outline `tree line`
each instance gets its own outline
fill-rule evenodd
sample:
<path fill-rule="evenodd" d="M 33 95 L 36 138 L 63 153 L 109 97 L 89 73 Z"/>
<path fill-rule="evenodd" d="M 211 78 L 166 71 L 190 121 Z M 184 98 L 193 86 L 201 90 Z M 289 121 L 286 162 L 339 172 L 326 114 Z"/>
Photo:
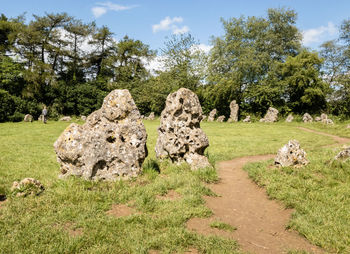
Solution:
<path fill-rule="evenodd" d="M 113 89 L 129 89 L 141 113 L 147 115 L 152 111 L 159 115 L 162 110 L 168 94 L 182 87 L 188 88 L 197 93 L 205 113 L 216 107 L 220 115 L 229 115 L 229 103 L 234 99 L 239 103 L 241 116 L 248 114 L 263 115 L 269 106 L 276 107 L 283 114 L 293 113 L 301 114 L 305 112 L 314 113 L 326 112 L 346 118 L 350 117 L 350 19 L 344 21 L 340 24 L 338 40 L 323 42 L 318 53 L 302 46 L 302 36 L 296 25 L 297 14 L 292 9 L 267 9 L 266 17 L 241 17 L 221 20 L 224 30 L 224 35 L 212 39 L 212 48 L 207 55 L 197 47 L 198 41 L 190 34 L 183 34 L 167 38 L 163 48 L 157 52 L 141 41 L 125 36 L 117 42 L 113 34 L 107 26 L 97 27 L 95 23 L 86 23 L 65 13 L 48 13 L 43 16 L 33 15 L 31 22 L 26 22 L 23 16 L 8 18 L 3 13 L 0 17 L 0 121 L 20 121 L 27 112 L 37 118 L 45 104 L 49 110 L 49 117 L 56 118 L 62 115 L 87 115 L 100 107 L 104 97 Z M 147 63 L 157 56 L 163 64 L 163 68 L 153 73 L 147 68 Z"/>

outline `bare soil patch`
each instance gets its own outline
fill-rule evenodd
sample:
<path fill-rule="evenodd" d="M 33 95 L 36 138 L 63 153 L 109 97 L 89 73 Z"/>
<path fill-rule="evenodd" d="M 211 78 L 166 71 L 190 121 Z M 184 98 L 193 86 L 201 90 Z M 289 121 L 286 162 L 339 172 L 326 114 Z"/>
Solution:
<path fill-rule="evenodd" d="M 324 147 L 329 147 L 340 144 L 345 144 L 350 142 L 350 138 L 342 137 L 341 137 L 334 135 L 322 132 L 317 131 L 303 127 L 297 127 L 298 129 L 309 132 L 325 136 L 332 137 L 336 144 L 332 144 L 323 146 Z"/>
<path fill-rule="evenodd" d="M 117 218 L 131 215 L 136 213 L 136 211 L 132 208 L 124 204 L 113 204 L 111 209 L 109 211 L 105 212 L 109 215 Z"/>
<path fill-rule="evenodd" d="M 68 222 L 64 224 L 63 227 L 68 233 L 70 236 L 75 237 L 83 235 L 83 229 L 81 228 L 75 228 L 74 223 L 70 222 Z"/>
<path fill-rule="evenodd" d="M 321 249 L 311 244 L 296 232 L 291 230 L 286 230 L 286 226 L 293 211 L 289 209 L 285 209 L 281 204 L 274 200 L 269 199 L 264 189 L 259 187 L 249 178 L 247 173 L 242 168 L 247 163 L 270 159 L 276 155 L 258 155 L 238 158 L 230 161 L 220 162 L 218 166 L 220 179 L 219 183 L 210 185 L 210 188 L 220 197 L 204 197 L 207 205 L 213 212 L 215 217 L 219 220 L 238 228 L 233 233 L 211 228 L 210 223 L 214 218 L 204 219 L 194 218 L 188 221 L 188 228 L 207 235 L 212 234 L 217 234 L 236 239 L 244 251 L 255 253 L 277 254 L 286 253 L 290 250 L 304 250 L 313 253 L 325 253 Z"/>
<path fill-rule="evenodd" d="M 170 201 L 176 200 L 181 198 L 181 195 L 175 191 L 173 190 L 169 190 L 167 194 L 163 195 L 157 195 L 156 198 L 160 200 L 172 200 Z"/>

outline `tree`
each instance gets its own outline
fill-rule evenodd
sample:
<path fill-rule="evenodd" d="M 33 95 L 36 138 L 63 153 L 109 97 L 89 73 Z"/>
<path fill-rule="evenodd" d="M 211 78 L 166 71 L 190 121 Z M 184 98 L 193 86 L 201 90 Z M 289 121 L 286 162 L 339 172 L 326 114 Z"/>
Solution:
<path fill-rule="evenodd" d="M 301 36 L 295 25 L 296 21 L 296 14 L 293 10 L 279 9 L 269 9 L 267 18 L 257 17 L 248 17 L 232 18 L 228 20 L 221 20 L 223 25 L 225 34 L 221 37 L 214 38 L 212 42 L 213 46 L 209 59 L 209 67 L 208 80 L 209 84 L 218 88 L 211 90 L 215 91 L 219 90 L 223 94 L 219 95 L 225 102 L 225 104 L 212 103 L 218 109 L 220 114 L 229 115 L 229 110 L 228 103 L 234 99 L 240 104 L 242 109 L 257 112 L 264 112 L 268 106 L 280 103 L 279 89 L 276 83 L 270 83 L 276 81 L 272 76 L 277 65 L 282 62 L 289 56 L 294 56 L 298 53 L 301 42 Z"/>
<path fill-rule="evenodd" d="M 317 53 L 304 50 L 301 53 L 294 57 L 291 56 L 287 57 L 286 62 L 279 65 L 279 70 L 277 74 L 279 77 L 281 86 L 285 87 L 285 97 L 288 107 L 293 110 L 293 112 L 301 113 L 308 112 L 315 113 L 327 108 L 327 104 L 326 99 L 327 95 L 330 91 L 329 85 L 321 79 L 320 72 L 323 60 L 319 58 Z"/>

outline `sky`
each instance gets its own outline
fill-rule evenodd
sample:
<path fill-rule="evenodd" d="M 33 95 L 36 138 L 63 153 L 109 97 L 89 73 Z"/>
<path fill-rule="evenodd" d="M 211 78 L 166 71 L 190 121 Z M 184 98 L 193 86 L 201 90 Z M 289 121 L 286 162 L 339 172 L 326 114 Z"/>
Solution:
<path fill-rule="evenodd" d="M 164 47 L 164 41 L 173 34 L 191 33 L 204 50 L 210 50 L 211 38 L 223 35 L 223 31 L 220 18 L 228 19 L 232 17 L 249 16 L 261 16 L 266 17 L 267 9 L 283 7 L 295 10 L 298 15 L 297 26 L 303 34 L 303 45 L 315 50 L 324 41 L 338 38 L 338 29 L 342 21 L 350 18 L 350 0 L 246 0 L 0 0 L 0 12 L 9 17 L 15 17 L 24 13 L 29 22 L 32 18 L 32 14 L 41 15 L 48 13 L 57 13 L 66 12 L 70 15 L 87 22 L 95 21 L 98 26 L 107 25 L 113 33 L 116 41 L 127 35 L 134 39 L 140 40 L 152 49 L 158 50 Z"/>

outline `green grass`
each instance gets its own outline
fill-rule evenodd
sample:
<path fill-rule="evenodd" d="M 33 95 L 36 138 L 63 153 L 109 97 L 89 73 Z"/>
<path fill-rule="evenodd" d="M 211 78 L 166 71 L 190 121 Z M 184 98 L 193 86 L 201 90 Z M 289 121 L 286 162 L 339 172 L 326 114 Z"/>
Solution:
<path fill-rule="evenodd" d="M 192 217 L 210 217 L 212 213 L 205 205 L 202 195 L 215 195 L 204 184 L 218 181 L 216 170 L 208 168 L 192 172 L 187 164 L 176 166 L 166 161 L 160 162 L 156 160 L 154 151 L 159 121 L 145 121 L 148 137 L 149 156 L 144 163 L 144 172 L 142 176 L 128 181 L 106 182 L 91 182 L 72 177 L 66 180 L 58 180 L 59 168 L 53 147 L 53 143 L 69 123 L 49 121 L 47 125 L 38 122 L 30 123 L 0 123 L 0 190 L 9 196 L 8 200 L 0 209 L 0 253 L 147 253 L 151 250 L 158 250 L 162 253 L 181 253 L 192 247 L 203 253 L 237 253 L 241 252 L 235 241 L 218 237 L 199 235 L 186 229 L 186 222 Z M 318 161 L 319 156 L 326 159 L 333 156 L 332 150 L 319 150 L 320 146 L 332 143 L 332 139 L 299 130 L 292 125 L 282 123 L 272 124 L 255 123 L 251 124 L 205 123 L 201 124 L 210 141 L 210 146 L 207 150 L 207 155 L 212 163 L 245 155 L 274 153 L 290 139 L 298 139 L 304 149 L 315 151 L 311 153 L 312 163 L 307 168 L 311 170 L 321 170 L 318 176 L 326 169 L 340 178 L 330 180 L 329 187 L 321 197 L 335 201 L 329 205 L 321 200 L 324 213 L 305 204 L 296 205 L 290 201 L 287 205 L 304 209 L 294 215 L 290 226 L 298 230 L 319 245 L 322 238 L 328 238 L 329 244 L 323 245 L 332 249 L 340 249 L 350 238 L 348 231 L 342 231 L 350 221 L 344 212 L 349 211 L 350 190 L 345 186 L 350 184 L 347 168 L 348 164 L 337 174 L 343 164 L 325 165 Z M 45 186 L 45 190 L 40 196 L 21 198 L 11 197 L 9 190 L 13 181 L 20 180 L 26 177 L 37 178 Z M 326 183 L 320 180 L 309 187 L 301 179 L 307 176 L 283 173 L 280 185 L 287 186 L 294 178 L 302 183 L 289 187 L 290 193 L 283 194 L 274 196 L 279 199 L 291 199 L 303 192 L 304 188 L 320 188 Z M 106 213 L 113 204 L 127 204 L 135 209 L 138 213 L 122 218 L 115 218 Z M 171 189 L 181 194 L 181 198 L 174 200 L 159 200 L 156 196 L 166 194 Z M 332 230 L 324 231 L 330 224 L 320 225 L 330 218 L 340 226 Z M 317 221 L 310 216 L 298 216 L 298 214 L 319 214 L 324 216 Z M 68 224 L 71 230 L 80 229 L 82 234 L 74 236 L 69 235 Z M 265 169 L 265 164 L 254 164 L 257 173 Z M 262 182 L 271 193 L 273 181 Z M 300 197 L 296 197 L 296 202 L 306 203 Z M 304 227 L 296 226 L 299 219 Z M 305 234 L 306 230 L 312 231 L 312 234 Z M 333 237 L 326 237 L 332 231 Z M 331 210 L 326 210 L 327 206 L 332 206 Z M 343 180 L 343 184 L 335 184 Z"/>
<path fill-rule="evenodd" d="M 230 225 L 226 223 L 219 221 L 213 221 L 210 225 L 210 227 L 231 232 L 235 231 L 237 228 Z"/>

